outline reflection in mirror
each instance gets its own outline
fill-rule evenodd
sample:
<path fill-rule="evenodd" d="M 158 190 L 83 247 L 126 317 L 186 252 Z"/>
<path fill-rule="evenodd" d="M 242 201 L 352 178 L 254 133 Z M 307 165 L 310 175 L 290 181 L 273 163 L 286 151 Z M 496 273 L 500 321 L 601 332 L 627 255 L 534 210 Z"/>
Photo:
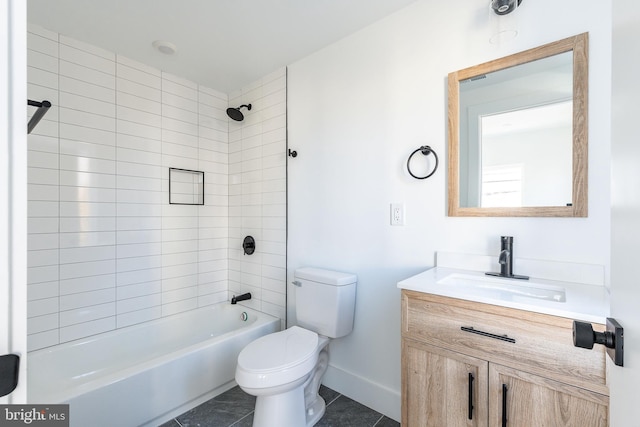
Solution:
<path fill-rule="evenodd" d="M 572 194 L 571 125 L 572 102 L 569 100 L 481 116 L 479 141 L 481 149 L 479 188 L 474 191 L 481 196 L 479 203 L 465 204 L 461 193 L 461 206 L 500 207 L 545 206 L 565 206 L 570 203 Z"/>
<path fill-rule="evenodd" d="M 573 87 L 572 72 L 573 64 L 572 51 L 464 80 L 460 82 L 460 197 L 460 207 L 471 207 L 565 206 L 571 202 L 571 161 L 572 97 Z"/>
<path fill-rule="evenodd" d="M 586 216 L 586 158 L 587 151 L 586 116 L 587 67 L 586 52 L 587 35 L 583 34 L 511 56 L 449 74 L 449 216 Z"/>

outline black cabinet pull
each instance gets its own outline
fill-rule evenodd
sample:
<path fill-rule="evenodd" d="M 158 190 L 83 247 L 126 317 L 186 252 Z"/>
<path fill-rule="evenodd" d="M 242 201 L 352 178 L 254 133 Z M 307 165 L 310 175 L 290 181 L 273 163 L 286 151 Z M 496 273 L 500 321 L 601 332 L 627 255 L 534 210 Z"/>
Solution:
<path fill-rule="evenodd" d="M 516 339 L 510 338 L 506 335 L 499 335 L 486 332 L 478 330 L 476 330 L 472 327 L 468 327 L 462 326 L 461 329 L 463 331 L 491 338 L 512 343 L 516 343 Z"/>
<path fill-rule="evenodd" d="M 506 427 L 507 425 L 507 393 L 508 389 L 506 384 L 502 384 L 502 427 Z"/>
<path fill-rule="evenodd" d="M 468 419 L 471 420 L 473 419 L 473 385 L 474 377 L 472 373 L 469 373 L 468 376 Z"/>

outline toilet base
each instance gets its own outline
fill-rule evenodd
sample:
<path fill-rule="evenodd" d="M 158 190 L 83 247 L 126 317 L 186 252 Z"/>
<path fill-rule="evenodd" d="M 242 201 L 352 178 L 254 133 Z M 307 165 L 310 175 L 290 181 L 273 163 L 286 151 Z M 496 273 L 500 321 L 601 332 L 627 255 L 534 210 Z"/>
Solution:
<path fill-rule="evenodd" d="M 326 404 L 323 398 L 319 395 L 315 401 L 306 410 L 302 410 L 304 407 L 304 389 L 298 388 L 287 393 L 275 395 L 257 397 L 253 422 L 253 427 L 271 427 L 275 426 L 290 427 L 312 427 L 321 419 L 325 412 Z"/>
<path fill-rule="evenodd" d="M 300 386 L 294 389 L 284 393 L 278 394 L 257 396 L 253 423 L 253 427 L 271 427 L 276 426 L 289 427 L 306 426 L 307 424 L 305 411 L 304 392 L 304 388 Z"/>
<path fill-rule="evenodd" d="M 252 389 L 241 385 L 242 390 L 256 397 L 256 402 L 253 423 L 253 427 L 312 427 L 325 415 L 326 403 L 322 397 L 318 394 L 322 379 L 327 369 L 329 360 L 328 347 L 330 340 L 322 336 L 318 347 L 319 353 L 316 365 L 310 374 L 294 382 L 276 388 L 264 389 Z M 287 391 L 282 391 L 290 388 L 294 387 Z"/>
<path fill-rule="evenodd" d="M 325 412 L 326 404 L 324 400 L 321 396 L 317 396 L 317 398 L 314 402 L 306 411 L 306 427 L 312 427 L 321 419 Z"/>
<path fill-rule="evenodd" d="M 309 380 L 304 386 L 305 395 L 307 427 L 312 427 L 317 423 L 324 414 L 326 406 L 326 402 L 324 400 L 319 394 L 320 385 L 328 366 L 329 356 L 327 348 L 329 340 L 323 337 L 321 344 L 321 350 L 318 357 L 318 361 L 314 371 Z"/>

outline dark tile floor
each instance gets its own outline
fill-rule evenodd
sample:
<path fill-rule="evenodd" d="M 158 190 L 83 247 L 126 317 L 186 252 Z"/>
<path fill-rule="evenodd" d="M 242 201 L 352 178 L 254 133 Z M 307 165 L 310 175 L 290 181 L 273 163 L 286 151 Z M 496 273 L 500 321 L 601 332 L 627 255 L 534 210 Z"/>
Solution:
<path fill-rule="evenodd" d="M 255 397 L 248 395 L 237 386 L 228 391 L 161 425 L 161 427 L 252 427 Z M 399 423 L 327 387 L 321 385 L 320 394 L 325 400 L 327 406 L 324 416 L 315 426 L 319 427 L 400 427 Z"/>

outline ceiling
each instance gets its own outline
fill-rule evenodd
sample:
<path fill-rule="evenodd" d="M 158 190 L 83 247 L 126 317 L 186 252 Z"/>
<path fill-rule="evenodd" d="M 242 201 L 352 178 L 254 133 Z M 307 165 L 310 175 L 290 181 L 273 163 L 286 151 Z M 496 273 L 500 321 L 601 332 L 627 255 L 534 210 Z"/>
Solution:
<path fill-rule="evenodd" d="M 223 92 L 230 93 L 281 67 L 288 65 L 410 4 L 415 0 L 89 0 L 28 0 L 28 21 L 48 29 L 108 50 Z M 151 46 L 154 40 L 169 41 L 178 47 L 174 55 L 163 55 Z"/>

